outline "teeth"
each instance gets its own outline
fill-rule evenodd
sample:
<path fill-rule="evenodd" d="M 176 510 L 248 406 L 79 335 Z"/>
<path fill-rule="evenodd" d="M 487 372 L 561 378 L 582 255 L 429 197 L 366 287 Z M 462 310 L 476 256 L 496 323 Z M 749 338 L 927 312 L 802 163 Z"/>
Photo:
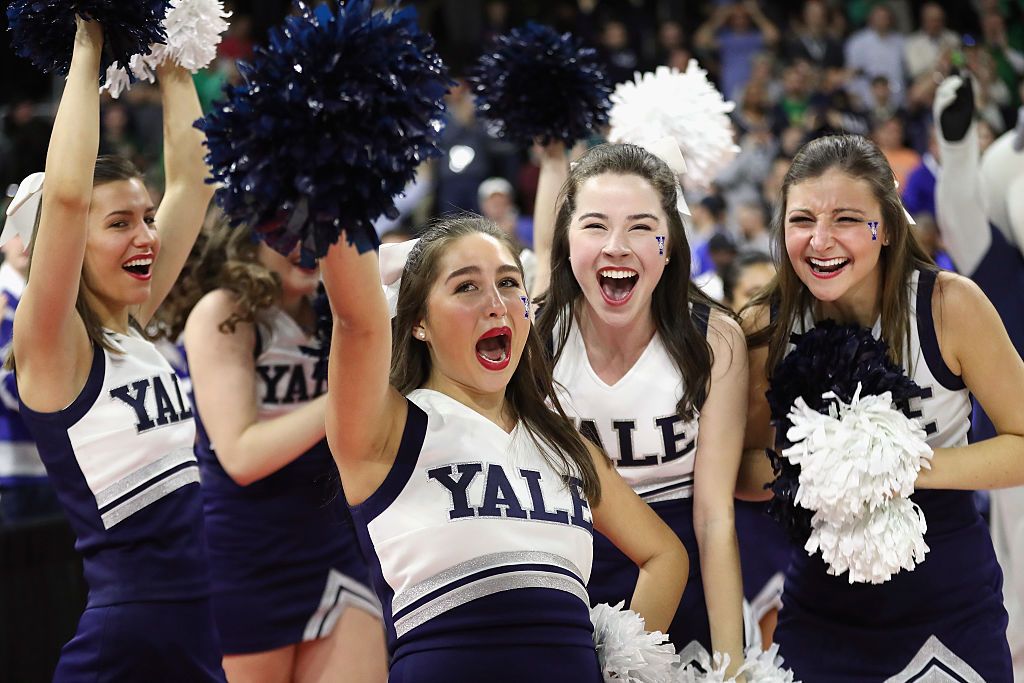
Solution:
<path fill-rule="evenodd" d="M 130 267 L 151 265 L 153 262 L 153 257 L 143 257 L 134 259 L 124 264 L 124 267 Z"/>
<path fill-rule="evenodd" d="M 628 270 L 604 270 L 599 273 L 601 276 L 616 279 L 623 279 L 633 277 L 637 275 L 636 271 Z"/>
<path fill-rule="evenodd" d="M 819 267 L 832 267 L 840 265 L 849 260 L 845 258 L 817 259 L 813 257 L 809 259 L 812 264 Z"/>

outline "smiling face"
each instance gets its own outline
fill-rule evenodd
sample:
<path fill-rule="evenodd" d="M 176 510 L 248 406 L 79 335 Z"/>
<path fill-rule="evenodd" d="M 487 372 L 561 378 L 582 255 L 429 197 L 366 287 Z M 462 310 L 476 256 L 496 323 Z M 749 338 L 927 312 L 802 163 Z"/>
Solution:
<path fill-rule="evenodd" d="M 300 259 L 300 248 L 298 244 L 287 257 L 269 247 L 261 241 L 258 247 L 258 261 L 269 270 L 278 274 L 281 282 L 281 291 L 283 299 L 290 299 L 311 295 L 316 292 L 319 281 L 319 271 L 318 266 L 310 269 L 302 266 Z"/>
<path fill-rule="evenodd" d="M 110 310 L 144 303 L 150 295 L 153 266 L 159 251 L 159 240 L 154 224 L 155 209 L 141 177 L 109 182 L 94 187 L 89 211 L 87 239 L 82 275 L 85 286 L 89 293 Z"/>
<path fill-rule="evenodd" d="M 413 338 L 429 344 L 431 363 L 430 385 L 438 389 L 453 384 L 477 393 L 503 392 L 520 362 L 531 324 L 527 304 L 522 300 L 527 296 L 520 268 L 506 246 L 496 238 L 482 233 L 473 233 L 458 238 L 447 245 L 437 264 L 437 276 L 431 286 L 426 302 L 426 315 L 411 330 Z"/>
<path fill-rule="evenodd" d="M 831 168 L 821 175 L 792 185 L 787 194 L 784 221 L 786 251 L 796 274 L 817 300 L 829 302 L 873 301 L 878 295 L 881 279 L 880 257 L 882 248 L 887 242 L 881 208 L 868 183 Z M 873 239 L 870 222 L 877 222 L 877 238 Z"/>
<path fill-rule="evenodd" d="M 580 186 L 568 230 L 569 251 L 573 273 L 584 294 L 588 311 L 609 326 L 625 326 L 640 320 L 649 319 L 653 292 L 664 271 L 668 252 L 668 223 L 658 195 L 649 182 L 639 176 L 605 173 L 588 178 Z"/>

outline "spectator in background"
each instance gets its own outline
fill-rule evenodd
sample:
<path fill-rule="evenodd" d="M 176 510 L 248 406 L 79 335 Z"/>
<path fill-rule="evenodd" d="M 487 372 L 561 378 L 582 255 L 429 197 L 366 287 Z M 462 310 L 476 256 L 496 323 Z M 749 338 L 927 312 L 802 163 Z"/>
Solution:
<path fill-rule="evenodd" d="M 692 235 L 689 239 L 692 257 L 691 269 L 694 276 L 700 276 L 715 270 L 715 265 L 709 250 L 709 242 L 714 235 L 726 232 L 725 219 L 726 205 L 722 198 L 717 195 L 713 194 L 705 197 L 696 204 L 690 204 L 691 216 Z"/>
<path fill-rule="evenodd" d="M 791 32 L 791 37 L 784 43 L 784 54 L 788 62 L 800 60 L 806 61 L 822 69 L 843 67 L 844 59 L 842 43 L 829 34 L 829 9 L 822 0 L 806 0 L 803 6 L 801 18 Z"/>
<path fill-rule="evenodd" d="M 773 114 L 773 131 L 778 134 L 787 127 L 807 128 L 809 110 L 811 105 L 811 93 L 815 84 L 811 76 L 811 71 L 807 62 L 798 61 L 789 65 L 783 70 L 782 85 L 782 95 L 775 107 Z"/>
<path fill-rule="evenodd" d="M 1018 87 L 1024 74 L 1024 54 L 1009 45 L 1005 21 L 999 13 L 993 11 L 982 14 L 981 25 L 985 49 L 992 58 L 996 77 L 1003 83 L 1008 94 L 1008 101 L 999 103 L 1001 107 L 1009 109 L 1009 112 L 1004 112 L 1004 121 L 1014 121 L 1017 107 L 1021 104 L 1018 94 Z"/>
<path fill-rule="evenodd" d="M 886 3 L 874 5 L 869 13 L 867 26 L 851 35 L 845 45 L 846 67 L 854 71 L 854 78 L 851 84 L 854 94 L 858 95 L 863 102 L 870 102 L 870 80 L 877 76 L 885 76 L 892 91 L 892 97 L 895 105 L 902 104 L 905 94 L 903 56 L 904 50 L 904 39 L 902 35 L 893 31 L 893 13 Z"/>
<path fill-rule="evenodd" d="M 130 110 L 123 102 L 109 99 L 101 109 L 101 124 L 99 154 L 104 155 L 117 155 L 128 159 L 145 174 L 148 170 L 151 161 L 143 154 L 142 146 L 134 129 Z"/>
<path fill-rule="evenodd" d="M 438 214 L 454 211 L 478 212 L 477 191 L 481 183 L 493 173 L 489 137 L 476 117 L 474 104 L 470 89 L 465 81 L 460 79 L 446 94 L 448 120 L 439 144 L 442 154 L 437 165 L 437 178 L 435 209 Z"/>
<path fill-rule="evenodd" d="M 772 161 L 778 152 L 778 145 L 769 128 L 766 121 L 749 126 L 748 132 L 739 137 L 740 153 L 716 176 L 715 183 L 726 205 L 730 209 L 746 202 L 759 201 L 761 186 L 770 169 Z"/>
<path fill-rule="evenodd" d="M 734 100 L 751 75 L 753 57 L 767 48 L 774 47 L 779 39 L 779 32 L 773 23 L 765 17 L 756 0 L 745 0 L 741 2 L 724 2 L 716 5 L 710 18 L 699 27 L 694 38 L 696 48 L 716 58 L 719 65 L 719 87 L 725 98 Z"/>
<path fill-rule="evenodd" d="M 631 45 L 629 33 L 625 24 L 615 19 L 611 19 L 604 23 L 601 33 L 599 49 L 606 63 L 610 83 L 614 84 L 632 80 L 635 72 L 639 70 L 639 58 L 637 52 Z"/>
<path fill-rule="evenodd" d="M 749 201 L 737 206 L 735 212 L 736 220 L 741 240 L 741 249 L 746 250 L 753 250 L 766 253 L 770 251 L 770 236 L 764 204 L 760 201 Z"/>
<path fill-rule="evenodd" d="M 669 65 L 673 59 L 680 59 L 675 53 L 682 52 L 690 53 L 684 29 L 680 23 L 672 19 L 661 23 L 658 29 L 657 37 L 656 58 L 657 65 Z"/>
<path fill-rule="evenodd" d="M 864 135 L 869 132 L 867 118 L 855 105 L 846 87 L 847 81 L 847 72 L 840 68 L 828 68 L 824 72 L 820 85 L 812 96 L 812 108 L 807 124 L 810 137 L 819 137 L 830 134 L 850 133 Z"/>
<path fill-rule="evenodd" d="M 901 199 L 905 207 L 915 219 L 920 213 L 935 216 L 935 186 L 940 169 L 939 158 L 939 150 L 933 126 L 929 126 L 929 138 L 928 149 L 921 158 L 921 162 L 909 175 L 905 186 L 901 188 Z"/>
<path fill-rule="evenodd" d="M 865 102 L 868 118 L 871 126 L 904 114 L 904 110 L 896 100 L 887 77 L 879 75 L 872 78 L 868 98 Z"/>
<path fill-rule="evenodd" d="M 920 9 L 920 29 L 909 35 L 905 43 L 904 55 L 907 72 L 911 82 L 934 71 L 941 55 L 959 47 L 960 40 L 957 34 L 947 28 L 945 12 L 941 5 L 936 2 L 927 2 Z"/>
<path fill-rule="evenodd" d="M 911 227 L 918 241 L 939 267 L 945 270 L 956 272 L 956 269 L 949 255 L 945 250 L 939 230 L 933 214 L 923 212 L 914 215 L 915 224 Z"/>
<path fill-rule="evenodd" d="M 773 216 L 776 210 L 776 205 L 783 183 L 784 178 L 789 169 L 791 162 L 791 157 L 782 155 L 775 158 L 771 166 L 768 174 L 765 178 L 762 184 L 762 199 L 764 204 L 767 208 L 768 215 Z"/>
<path fill-rule="evenodd" d="M 533 226 L 531 218 L 521 214 L 515 202 L 515 194 L 512 184 L 504 178 L 498 177 L 491 177 L 481 183 L 478 189 L 478 202 L 481 214 L 495 223 L 498 227 L 511 236 L 520 244 L 524 246 L 531 246 Z"/>
<path fill-rule="evenodd" d="M 904 144 L 904 128 L 901 119 L 896 116 L 879 122 L 873 127 L 871 137 L 882 152 L 892 169 L 898 183 L 900 193 L 905 189 L 907 179 L 912 171 L 920 164 L 921 158 L 918 153 Z"/>

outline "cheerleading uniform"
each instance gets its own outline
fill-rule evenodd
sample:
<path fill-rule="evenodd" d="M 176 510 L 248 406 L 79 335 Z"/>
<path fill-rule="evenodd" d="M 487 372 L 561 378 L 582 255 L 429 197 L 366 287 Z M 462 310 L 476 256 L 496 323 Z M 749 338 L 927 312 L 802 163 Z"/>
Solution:
<path fill-rule="evenodd" d="M 383 483 L 367 500 L 350 508 L 383 610 L 392 663 L 389 680 L 393 683 L 597 683 L 601 682 L 585 585 L 590 575 L 592 556 L 592 517 L 577 478 L 567 479 L 550 465 L 532 436 L 520 423 L 509 433 L 475 411 L 443 393 L 419 388 L 408 395 L 408 416 L 396 459 Z"/>
<path fill-rule="evenodd" d="M 214 611 L 225 654 L 234 655 L 264 651 L 328 636 L 346 608 L 355 606 L 378 616 L 379 607 L 368 582 L 367 566 L 361 556 L 338 480 L 337 469 L 325 439 L 283 468 L 245 487 L 234 482 L 221 465 L 199 415 L 196 451 L 203 479 L 203 498 L 209 546 Z M 326 380 L 313 377 L 318 359 L 300 347 L 315 348 L 316 344 L 287 313 L 272 307 L 259 327 L 256 357 L 258 420 L 269 420 L 297 409 L 326 392 Z"/>
<path fill-rule="evenodd" d="M 678 369 L 657 333 L 632 367 L 615 385 L 607 385 L 591 367 L 578 325 L 573 320 L 563 349 L 553 372 L 561 403 L 582 434 L 609 454 L 622 477 L 677 535 L 688 551 L 690 572 L 680 604 L 668 630 L 669 638 L 686 659 L 703 651 L 712 652 L 712 646 L 693 519 L 694 468 L 700 417 L 684 420 L 675 413 L 683 388 Z M 594 532 L 594 569 L 588 588 L 591 604 L 630 602 L 639 573 L 637 566 L 600 533 Z M 698 304 L 691 313 L 694 322 L 706 337 L 709 309 Z"/>
<path fill-rule="evenodd" d="M 21 414 L 35 437 L 41 457 L 76 536 L 76 548 L 82 555 L 89 589 L 88 602 L 73 639 L 65 645 L 53 680 L 60 682 L 103 681 L 224 681 L 219 643 L 209 599 L 208 563 L 199 486 L 199 470 L 193 451 L 195 431 L 192 412 L 171 368 L 151 343 L 137 334 L 107 333 L 107 338 L 121 353 L 107 351 L 96 344 L 86 385 L 68 408 L 43 414 L 21 404 Z"/>
<path fill-rule="evenodd" d="M 767 504 L 763 502 L 752 502 L 736 500 L 734 504 L 735 518 L 745 601 L 749 604 L 752 620 L 757 623 L 772 610 L 780 608 L 786 568 L 789 562 L 791 543 L 781 526 L 767 512 Z"/>
<path fill-rule="evenodd" d="M 787 664 L 799 679 L 816 683 L 902 683 L 912 681 L 955 681 L 963 683 L 1013 683 L 1006 634 L 1007 616 L 1001 597 L 1002 574 L 985 524 L 976 507 L 971 491 L 922 490 L 911 496 L 923 511 L 928 525 L 924 539 L 930 549 L 923 562 L 911 571 L 900 571 L 884 584 L 850 584 L 847 576 L 830 576 L 820 555 L 809 556 L 802 548 L 795 548 L 787 573 L 779 624 L 774 637 Z M 907 373 L 925 392 L 925 397 L 911 401 L 908 414 L 922 421 L 931 448 L 959 447 L 967 444 L 971 407 L 968 389 L 943 361 L 936 336 L 931 305 L 936 272 L 914 272 L 909 285 L 913 309 Z M 809 318 L 802 323 L 805 330 L 814 324 Z M 880 335 L 880 324 L 875 324 L 874 335 Z"/>

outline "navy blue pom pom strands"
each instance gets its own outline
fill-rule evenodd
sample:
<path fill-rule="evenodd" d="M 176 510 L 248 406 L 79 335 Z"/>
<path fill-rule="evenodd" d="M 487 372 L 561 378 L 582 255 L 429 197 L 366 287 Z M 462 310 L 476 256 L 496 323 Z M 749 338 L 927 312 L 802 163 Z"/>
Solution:
<path fill-rule="evenodd" d="M 152 44 L 165 41 L 165 35 L 162 23 L 168 4 L 165 0 L 15 0 L 8 5 L 7 14 L 12 46 L 16 54 L 29 60 L 38 68 L 47 73 L 67 74 L 70 65 L 75 31 L 75 15 L 101 23 L 104 31 L 104 57 L 100 68 L 103 74 L 113 61 L 125 66 L 134 54 L 149 54 Z"/>
<path fill-rule="evenodd" d="M 589 136 L 607 123 L 611 90 L 603 67 L 594 49 L 582 47 L 579 41 L 568 33 L 560 35 L 548 26 L 532 23 L 497 38 L 495 43 L 480 59 L 469 79 L 476 97 L 477 110 L 494 128 L 497 135 L 511 141 L 527 145 L 539 138 L 544 144 L 559 139 L 568 146 Z"/>
<path fill-rule="evenodd" d="M 380 244 L 371 222 L 380 216 L 398 217 L 393 199 L 411 181 L 420 162 L 439 154 L 437 143 L 443 124 L 445 92 L 451 83 L 430 36 L 419 31 L 413 8 L 373 13 L 371 0 L 350 0 L 335 14 L 327 4 L 312 8 L 297 2 L 299 14 L 270 32 L 268 46 L 257 48 L 252 64 L 239 63 L 243 85 L 226 88 L 226 99 L 196 125 L 206 133 L 213 179 L 222 184 L 216 199 L 233 225 L 246 223 L 271 247 L 285 255 L 301 243 L 304 259 L 323 257 L 342 232 L 362 252 Z"/>
<path fill-rule="evenodd" d="M 781 362 L 772 376 L 769 389 L 766 394 L 776 435 L 776 451 L 767 451 L 777 477 L 771 485 L 774 497 L 768 504 L 769 514 L 779 521 L 795 542 L 802 546 L 810 536 L 812 511 L 796 504 L 795 498 L 799 483 L 800 467 L 778 454 L 793 444 L 786 438 L 791 424 L 788 414 L 797 398 L 802 397 L 809 407 L 819 412 L 827 412 L 830 400 L 822 397 L 825 392 L 832 392 L 843 402 L 849 403 L 860 385 L 862 395 L 867 396 L 891 392 L 893 402 L 899 406 L 908 406 L 910 399 L 922 396 L 922 390 L 888 355 L 887 343 L 874 337 L 869 329 L 854 325 L 840 325 L 830 320 L 824 320 L 805 333 L 791 335 L 795 348 Z"/>

